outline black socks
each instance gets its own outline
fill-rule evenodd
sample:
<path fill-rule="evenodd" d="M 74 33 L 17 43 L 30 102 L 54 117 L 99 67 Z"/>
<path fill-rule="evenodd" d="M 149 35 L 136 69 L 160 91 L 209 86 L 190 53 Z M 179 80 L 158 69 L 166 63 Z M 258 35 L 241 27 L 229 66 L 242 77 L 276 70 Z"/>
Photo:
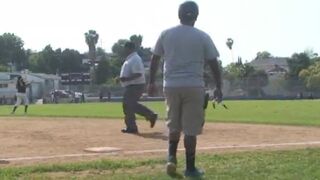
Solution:
<path fill-rule="evenodd" d="M 194 171 L 196 170 L 195 165 L 196 147 L 197 141 L 197 137 L 195 136 L 191 136 L 185 135 L 184 138 L 184 142 L 186 161 L 186 170 L 190 172 Z M 169 134 L 169 138 L 168 159 L 169 162 L 172 162 L 176 164 L 176 156 L 178 144 L 179 143 L 180 133 L 174 134 L 176 133 L 171 133 L 173 134 Z"/>
<path fill-rule="evenodd" d="M 196 136 L 189 136 L 185 135 L 184 140 L 185 151 L 186 159 L 186 170 L 189 171 L 194 171 L 195 169 L 195 162 L 196 146 L 197 140 Z"/>
<path fill-rule="evenodd" d="M 27 113 L 28 105 L 25 105 L 25 107 L 24 112 Z"/>
<path fill-rule="evenodd" d="M 17 108 L 17 106 L 14 106 L 12 113 L 16 113 L 15 112 Z"/>
<path fill-rule="evenodd" d="M 168 158 L 169 162 L 171 157 L 172 157 L 176 158 L 176 154 L 179 141 L 178 139 L 178 141 L 174 140 L 169 140 L 169 150 L 168 148 L 169 156 L 169 160 Z M 175 161 L 174 163 L 176 163 Z"/>
<path fill-rule="evenodd" d="M 14 106 L 13 111 L 12 109 L 12 114 L 15 113 L 16 110 L 18 106 Z M 25 105 L 24 112 L 27 113 L 28 107 L 28 105 Z"/>

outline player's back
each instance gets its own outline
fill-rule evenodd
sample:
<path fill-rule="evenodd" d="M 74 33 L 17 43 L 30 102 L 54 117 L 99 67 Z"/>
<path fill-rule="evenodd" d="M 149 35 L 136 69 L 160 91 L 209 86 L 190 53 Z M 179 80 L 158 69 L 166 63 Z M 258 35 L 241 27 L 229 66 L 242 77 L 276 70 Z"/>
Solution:
<path fill-rule="evenodd" d="M 179 25 L 163 32 L 162 39 L 164 55 L 163 57 L 165 61 L 164 73 L 165 86 L 203 86 L 203 71 L 206 49 L 207 34 L 191 26 L 183 25 Z M 185 79 L 188 78 L 188 81 Z"/>

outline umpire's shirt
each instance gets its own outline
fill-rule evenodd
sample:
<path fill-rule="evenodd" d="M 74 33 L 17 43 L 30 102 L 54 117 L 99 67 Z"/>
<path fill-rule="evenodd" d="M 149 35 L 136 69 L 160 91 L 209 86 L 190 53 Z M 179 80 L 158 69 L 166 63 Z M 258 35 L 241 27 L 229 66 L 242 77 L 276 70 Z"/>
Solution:
<path fill-rule="evenodd" d="M 122 87 L 126 87 L 130 85 L 140 85 L 145 84 L 146 80 L 145 79 L 145 73 L 144 66 L 140 57 L 136 52 L 134 52 L 129 55 L 128 56 L 122 66 L 120 74 L 120 77 L 129 77 L 133 75 L 131 74 L 140 73 L 141 75 L 141 76 L 133 80 L 129 81 L 121 82 Z"/>

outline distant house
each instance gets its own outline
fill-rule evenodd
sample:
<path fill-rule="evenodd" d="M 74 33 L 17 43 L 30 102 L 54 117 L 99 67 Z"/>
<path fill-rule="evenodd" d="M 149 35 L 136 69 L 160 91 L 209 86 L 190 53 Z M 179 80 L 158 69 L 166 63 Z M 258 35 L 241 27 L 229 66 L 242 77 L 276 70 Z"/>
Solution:
<path fill-rule="evenodd" d="M 288 58 L 280 57 L 270 57 L 272 58 L 256 59 L 250 62 L 250 66 L 251 64 L 255 69 L 259 70 L 263 70 L 269 74 L 270 72 L 270 76 L 272 74 L 280 73 L 278 74 L 283 74 L 289 71 L 289 67 L 287 62 Z"/>
<path fill-rule="evenodd" d="M 274 68 L 267 70 L 266 72 L 269 76 L 278 75 L 286 75 L 284 74 L 288 73 L 288 69 L 287 71 L 286 69 L 279 66 L 280 65 L 275 64 Z"/>
<path fill-rule="evenodd" d="M 272 57 L 270 58 L 260 59 L 256 59 L 250 62 L 250 63 L 255 69 L 264 71 L 268 74 L 269 82 L 267 86 L 263 88 L 265 94 L 270 95 L 277 96 L 284 95 L 288 95 L 289 93 L 284 87 L 285 76 L 288 72 L 289 71 L 289 67 L 287 62 L 288 58 L 280 57 Z"/>

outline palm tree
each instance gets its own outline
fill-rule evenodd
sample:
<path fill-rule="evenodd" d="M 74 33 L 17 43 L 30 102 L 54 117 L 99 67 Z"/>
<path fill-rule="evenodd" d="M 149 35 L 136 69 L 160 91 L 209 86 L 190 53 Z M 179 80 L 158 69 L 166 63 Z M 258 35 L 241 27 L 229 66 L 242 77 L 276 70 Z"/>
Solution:
<path fill-rule="evenodd" d="M 87 46 L 88 44 L 89 50 L 89 58 L 93 63 L 96 59 L 96 45 L 98 41 L 99 37 L 99 33 L 98 35 L 95 30 L 89 30 L 89 31 L 85 33 L 85 39 Z"/>
<path fill-rule="evenodd" d="M 96 52 L 96 45 L 98 41 L 99 37 L 95 30 L 89 30 L 89 31 L 85 33 L 85 39 L 87 46 L 88 44 L 89 50 L 89 58 L 91 62 L 91 68 L 90 73 L 92 81 L 90 82 L 95 82 L 95 78 L 94 73 L 95 75 L 95 70 Z"/>
<path fill-rule="evenodd" d="M 231 51 L 232 49 L 232 47 L 234 42 L 232 38 L 228 38 L 226 44 Z"/>
<path fill-rule="evenodd" d="M 232 60 L 234 63 L 234 57 L 232 47 L 234 42 L 232 38 L 228 38 L 226 44 L 230 50 L 231 52 Z"/>

